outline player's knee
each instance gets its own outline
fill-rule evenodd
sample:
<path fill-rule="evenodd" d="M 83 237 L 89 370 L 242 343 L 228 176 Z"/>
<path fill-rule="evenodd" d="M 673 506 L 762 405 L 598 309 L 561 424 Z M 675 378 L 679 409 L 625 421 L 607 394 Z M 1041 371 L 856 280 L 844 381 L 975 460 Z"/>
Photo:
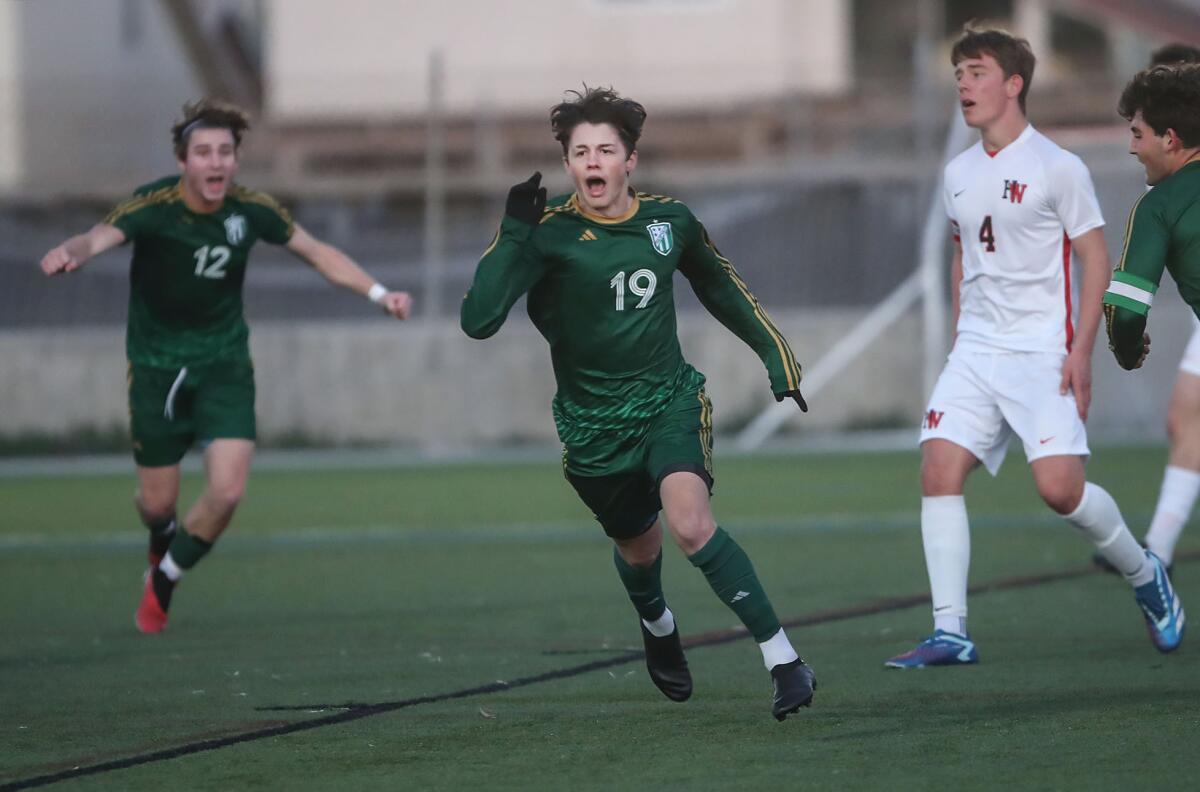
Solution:
<path fill-rule="evenodd" d="M 176 497 L 174 491 L 170 490 L 156 491 L 152 489 L 141 489 L 135 495 L 135 506 L 143 522 L 147 524 L 154 524 L 170 518 L 175 512 L 176 506 Z"/>
<path fill-rule="evenodd" d="M 1061 515 L 1069 515 L 1077 509 L 1082 499 L 1083 491 L 1083 486 L 1072 481 L 1059 479 L 1051 481 L 1037 481 L 1039 494 L 1047 505 L 1054 511 Z"/>
<path fill-rule="evenodd" d="M 673 516 L 668 515 L 668 520 L 672 533 L 678 546 L 687 554 L 693 554 L 702 548 L 714 534 L 716 527 L 711 515 L 704 512 L 697 511 Z"/>
<path fill-rule="evenodd" d="M 1188 407 L 1172 404 L 1168 412 L 1166 424 L 1167 432 L 1170 443 L 1174 446 L 1189 444 L 1200 444 L 1200 411 Z"/>
<path fill-rule="evenodd" d="M 622 559 L 633 568 L 645 569 L 652 566 L 661 552 L 661 547 L 645 546 L 622 546 L 620 552 Z"/>
<path fill-rule="evenodd" d="M 947 466 L 926 461 L 922 464 L 921 473 L 922 494 L 926 497 L 934 497 L 961 494 L 963 489 L 962 477 L 954 470 Z"/>
<path fill-rule="evenodd" d="M 220 510 L 232 512 L 244 497 L 246 487 L 246 483 L 244 479 L 237 478 L 209 483 L 209 498 Z"/>

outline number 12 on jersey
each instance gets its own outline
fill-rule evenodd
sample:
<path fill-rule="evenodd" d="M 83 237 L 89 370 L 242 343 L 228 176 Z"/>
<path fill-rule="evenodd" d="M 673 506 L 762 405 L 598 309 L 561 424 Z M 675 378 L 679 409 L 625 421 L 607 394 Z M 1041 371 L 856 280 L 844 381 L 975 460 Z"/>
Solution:
<path fill-rule="evenodd" d="M 653 271 L 646 269 L 639 269 L 631 274 L 628 279 L 629 290 L 632 294 L 641 298 L 634 309 L 642 309 L 648 304 L 656 289 L 657 279 Z M 612 278 L 609 286 L 615 290 L 615 311 L 625 311 L 625 298 L 626 274 L 622 271 Z"/>
<path fill-rule="evenodd" d="M 195 276 L 213 279 L 223 279 L 226 275 L 225 267 L 231 255 L 230 248 L 223 246 L 215 246 L 211 247 L 206 245 L 194 251 L 193 255 L 196 260 Z"/>

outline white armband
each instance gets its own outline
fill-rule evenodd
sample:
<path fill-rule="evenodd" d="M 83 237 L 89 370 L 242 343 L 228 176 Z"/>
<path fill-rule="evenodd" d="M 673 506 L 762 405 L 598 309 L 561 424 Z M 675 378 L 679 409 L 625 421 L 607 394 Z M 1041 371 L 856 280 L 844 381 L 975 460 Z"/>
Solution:
<path fill-rule="evenodd" d="M 389 291 L 385 286 L 377 282 L 372 285 L 368 291 L 367 296 L 369 300 L 377 304 L 381 302 L 383 298 Z"/>

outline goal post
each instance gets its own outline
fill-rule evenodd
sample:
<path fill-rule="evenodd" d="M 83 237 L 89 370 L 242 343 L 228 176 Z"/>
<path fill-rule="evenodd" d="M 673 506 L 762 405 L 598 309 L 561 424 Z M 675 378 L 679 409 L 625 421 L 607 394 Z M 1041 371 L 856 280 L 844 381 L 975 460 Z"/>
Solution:
<path fill-rule="evenodd" d="M 949 160 L 967 147 L 971 139 L 971 132 L 955 107 L 948 127 L 937 179 L 930 198 L 917 253 L 918 265 L 890 294 L 873 307 L 854 329 L 835 344 L 807 370 L 802 383 L 802 391 L 809 402 L 842 371 L 857 359 L 919 300 L 923 302 L 922 317 L 922 386 L 926 395 L 931 391 L 946 351 L 946 307 L 944 297 L 944 277 L 947 266 L 944 246 L 946 222 L 942 198 L 942 171 Z M 751 451 L 760 447 L 799 413 L 789 401 L 766 406 L 735 438 L 735 447 L 743 451 Z"/>

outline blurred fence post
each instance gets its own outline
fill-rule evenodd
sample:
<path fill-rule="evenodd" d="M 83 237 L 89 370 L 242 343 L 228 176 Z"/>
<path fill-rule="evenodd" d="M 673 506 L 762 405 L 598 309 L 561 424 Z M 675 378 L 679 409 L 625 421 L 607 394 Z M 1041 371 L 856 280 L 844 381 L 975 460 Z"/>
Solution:
<path fill-rule="evenodd" d="M 425 169 L 423 292 L 419 299 L 424 303 L 423 314 L 427 319 L 438 319 L 443 315 L 442 290 L 445 269 L 446 233 L 446 202 L 444 65 L 442 53 L 437 49 L 430 53 L 428 68 L 428 109 L 426 129 L 426 165 Z"/>
<path fill-rule="evenodd" d="M 922 274 L 923 294 L 923 355 L 922 398 L 928 398 L 942 369 L 947 351 L 947 316 L 945 276 L 948 269 L 945 254 L 946 241 L 949 225 L 942 196 L 943 184 L 942 170 L 947 163 L 968 146 L 971 136 L 960 111 L 956 107 L 951 113 L 940 164 L 931 190 L 918 253 L 918 266 Z"/>
<path fill-rule="evenodd" d="M 930 200 L 917 253 L 917 261 L 922 283 L 922 335 L 923 347 L 922 376 L 923 400 L 931 392 L 942 365 L 942 357 L 945 353 L 944 259 L 942 252 L 944 221 L 940 191 L 942 182 L 940 165 L 948 159 L 944 156 L 940 163 L 935 159 L 938 153 L 937 140 L 943 103 L 938 100 L 939 83 L 936 77 L 935 58 L 945 22 L 945 8 L 942 0 L 919 0 L 917 7 L 917 35 L 914 42 L 914 59 L 913 106 L 916 112 L 914 120 L 914 155 L 928 170 L 920 180 Z M 946 144 L 948 148 L 953 131 L 953 127 L 947 131 Z"/>

